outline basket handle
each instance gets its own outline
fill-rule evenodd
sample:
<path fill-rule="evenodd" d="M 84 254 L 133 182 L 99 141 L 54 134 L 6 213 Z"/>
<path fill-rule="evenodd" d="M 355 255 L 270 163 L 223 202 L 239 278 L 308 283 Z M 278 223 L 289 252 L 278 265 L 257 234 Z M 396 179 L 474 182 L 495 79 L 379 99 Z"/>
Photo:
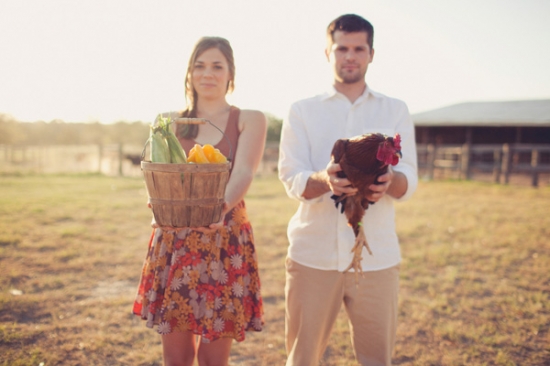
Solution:
<path fill-rule="evenodd" d="M 213 124 L 210 120 L 202 118 L 197 118 L 179 117 L 174 119 L 171 123 L 182 124 L 204 124 L 208 123 L 218 130 L 222 135 L 226 139 L 229 146 L 229 156 L 228 160 L 232 162 L 232 145 L 230 140 L 220 128 Z M 148 144 L 150 140 L 150 136 L 146 141 L 141 154 L 141 158 L 142 162 L 145 158 L 145 155 Z"/>
<path fill-rule="evenodd" d="M 141 155 L 141 161 L 144 161 L 145 157 L 146 150 L 149 142 L 151 140 L 150 136 L 146 141 L 142 150 Z"/>
<path fill-rule="evenodd" d="M 208 123 L 219 131 L 225 139 L 226 139 L 229 146 L 229 156 L 228 160 L 232 162 L 232 145 L 230 140 L 220 128 L 213 124 L 210 120 L 203 118 L 178 117 L 173 120 L 173 123 L 180 124 L 204 124 Z"/>

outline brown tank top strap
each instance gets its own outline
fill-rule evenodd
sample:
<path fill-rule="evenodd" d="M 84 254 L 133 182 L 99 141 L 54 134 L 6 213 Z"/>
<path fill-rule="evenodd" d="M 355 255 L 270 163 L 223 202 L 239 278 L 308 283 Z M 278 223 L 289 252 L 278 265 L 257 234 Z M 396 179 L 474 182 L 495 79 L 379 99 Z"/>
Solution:
<path fill-rule="evenodd" d="M 238 138 L 240 134 L 238 125 L 239 121 L 240 113 L 240 109 L 234 106 L 231 106 L 229 115 L 226 127 L 225 126 L 224 136 L 221 136 L 221 140 L 214 146 L 219 149 L 221 153 L 232 160 L 234 160 L 235 153 L 237 146 Z M 194 139 L 184 139 L 179 137 L 177 138 L 187 154 L 194 145 L 196 143 Z"/>
<path fill-rule="evenodd" d="M 238 139 L 240 134 L 239 129 L 239 123 L 240 109 L 232 105 L 231 107 L 229 118 L 224 133 L 225 135 L 216 146 L 224 155 L 232 160 L 234 160 Z"/>

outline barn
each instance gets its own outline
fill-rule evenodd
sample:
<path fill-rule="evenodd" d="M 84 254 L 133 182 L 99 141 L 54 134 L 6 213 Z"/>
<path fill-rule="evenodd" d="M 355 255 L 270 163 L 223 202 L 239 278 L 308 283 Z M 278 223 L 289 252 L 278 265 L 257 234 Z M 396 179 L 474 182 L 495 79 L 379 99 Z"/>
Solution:
<path fill-rule="evenodd" d="M 415 126 L 417 144 L 502 144 L 506 143 L 537 144 L 550 144 L 550 99 L 544 100 L 535 100 L 491 102 L 471 102 L 458 104 L 412 115 Z"/>
<path fill-rule="evenodd" d="M 547 177 L 550 172 L 550 99 L 543 100 L 528 100 L 461 103 L 412 115 L 415 129 L 420 171 L 424 171 L 426 177 L 446 176 L 453 175 L 459 178 L 470 179 L 475 176 L 491 174 L 494 181 L 508 183 L 512 176 L 530 176 L 532 186 L 538 186 L 540 177 Z"/>

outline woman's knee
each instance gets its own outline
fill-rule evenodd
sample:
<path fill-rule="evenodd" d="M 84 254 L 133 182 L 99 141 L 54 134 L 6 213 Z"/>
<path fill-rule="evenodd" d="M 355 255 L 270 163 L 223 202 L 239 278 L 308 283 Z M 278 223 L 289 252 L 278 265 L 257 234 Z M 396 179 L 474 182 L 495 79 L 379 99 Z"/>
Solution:
<path fill-rule="evenodd" d="M 192 366 L 194 362 L 196 354 L 194 335 L 188 332 L 184 333 L 170 333 L 172 334 L 162 336 L 163 356 L 164 366 Z"/>
<path fill-rule="evenodd" d="M 215 341 L 211 343 L 201 343 L 198 347 L 197 358 L 200 366 L 224 366 L 228 365 L 232 342 L 232 338 L 223 338 Z"/>

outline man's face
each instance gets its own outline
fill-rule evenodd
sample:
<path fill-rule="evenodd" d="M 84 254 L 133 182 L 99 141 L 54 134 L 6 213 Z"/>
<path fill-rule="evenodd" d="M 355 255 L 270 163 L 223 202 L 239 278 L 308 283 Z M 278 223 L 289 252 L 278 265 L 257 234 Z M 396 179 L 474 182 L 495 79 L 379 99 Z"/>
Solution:
<path fill-rule="evenodd" d="M 349 33 L 338 30 L 334 32 L 332 43 L 326 51 L 326 55 L 333 68 L 334 72 L 335 81 L 340 83 L 351 84 L 364 81 L 368 66 L 373 61 L 374 50 L 369 47 L 367 32 L 353 32 Z"/>

